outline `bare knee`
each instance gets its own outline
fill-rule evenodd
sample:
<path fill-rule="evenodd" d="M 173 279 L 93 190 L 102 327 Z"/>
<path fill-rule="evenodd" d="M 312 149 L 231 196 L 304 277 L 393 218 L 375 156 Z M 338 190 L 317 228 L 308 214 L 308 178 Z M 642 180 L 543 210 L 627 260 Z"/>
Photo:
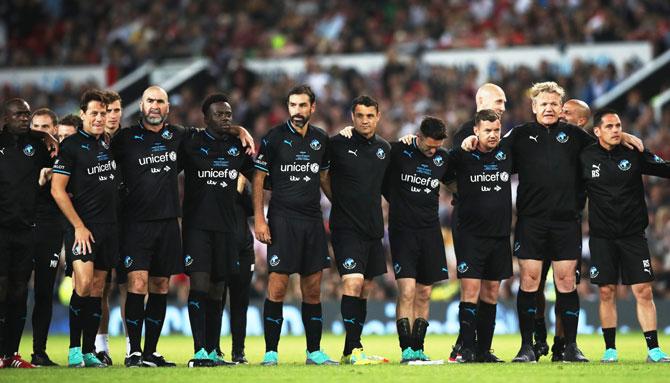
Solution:
<path fill-rule="evenodd" d="M 416 286 L 415 293 L 415 301 L 420 304 L 426 304 L 429 302 L 432 290 L 432 286 L 430 285 L 423 285 L 419 284 Z"/>
<path fill-rule="evenodd" d="M 632 285 L 632 290 L 635 297 L 638 302 L 649 302 L 653 300 L 653 293 L 651 285 L 652 284 L 646 283 L 642 284 Z"/>
<path fill-rule="evenodd" d="M 601 302 L 610 303 L 614 302 L 615 301 L 616 293 L 616 286 L 612 285 L 604 285 L 599 287 L 599 293 Z"/>
<path fill-rule="evenodd" d="M 271 273 L 269 279 L 268 284 L 267 297 L 270 301 L 277 302 L 282 302 L 285 298 L 286 293 L 288 285 L 288 275 L 284 275 L 275 273 Z"/>
<path fill-rule="evenodd" d="M 149 277 L 149 287 L 148 285 L 149 292 L 156 294 L 167 294 L 169 289 L 169 278 L 165 277 Z"/>
<path fill-rule="evenodd" d="M 496 281 L 483 281 L 481 286 L 481 290 L 479 296 L 480 300 L 484 301 L 485 303 L 494 304 L 497 302 L 499 291 L 500 282 Z"/>
<path fill-rule="evenodd" d="M 349 296 L 360 297 L 364 289 L 364 278 L 348 277 L 343 280 L 343 294 Z"/>
<path fill-rule="evenodd" d="M 148 283 L 146 275 L 133 272 L 128 274 L 128 291 L 137 294 L 147 294 L 148 290 Z"/>

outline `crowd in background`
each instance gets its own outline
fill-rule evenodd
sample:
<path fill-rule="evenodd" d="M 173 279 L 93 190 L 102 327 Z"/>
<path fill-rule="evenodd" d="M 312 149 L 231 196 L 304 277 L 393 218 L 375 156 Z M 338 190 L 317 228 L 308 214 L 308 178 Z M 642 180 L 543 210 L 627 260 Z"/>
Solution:
<path fill-rule="evenodd" d="M 170 122 L 187 126 L 203 126 L 200 104 L 205 96 L 216 91 L 226 91 L 231 97 L 235 121 L 246 127 L 258 141 L 272 127 L 287 119 L 285 93 L 295 83 L 308 83 L 317 93 L 317 108 L 312 123 L 325 129 L 331 136 L 350 123 L 349 103 L 356 95 L 367 94 L 379 100 L 382 116 L 378 133 L 389 141 L 414 132 L 423 116 L 430 115 L 445 119 L 451 134 L 474 114 L 479 74 L 475 67 L 430 66 L 408 58 L 407 53 L 428 49 L 525 45 L 624 40 L 648 40 L 654 43 L 657 53 L 670 47 L 670 4 L 666 1 L 615 0 L 611 1 L 539 1 L 517 0 L 437 1 L 399 0 L 386 2 L 381 6 L 373 2 L 266 1 L 254 0 L 243 2 L 150 1 L 118 2 L 103 0 L 94 2 L 40 1 L 25 0 L 0 5 L 0 62 L 4 65 L 34 65 L 107 63 L 126 73 L 147 59 L 178 56 L 209 55 L 218 69 L 209 86 L 183 86 L 170 95 Z M 503 87 L 508 100 L 503 121 L 504 131 L 533 118 L 527 90 L 534 82 L 554 80 L 564 87 L 569 98 L 578 98 L 590 103 L 642 66 L 634 59 L 619 70 L 605 59 L 596 62 L 544 63 L 537 69 L 522 66 L 511 68 L 493 62 L 488 68 L 487 80 Z M 656 296 L 670 298 L 670 181 L 650 178 L 646 180 L 650 225 L 647 233 L 657 277 Z M 643 138 L 646 147 L 666 160 L 670 158 L 670 108 L 664 109 L 660 121 L 655 121 L 650 106 L 635 89 L 627 94 L 626 108 L 619 111 L 625 131 Z M 0 84 L 0 99 L 20 96 L 29 101 L 33 110 L 47 106 L 61 115 L 77 111 L 79 97 L 84 89 L 101 84 L 66 85 L 52 94 L 34 84 L 16 88 Z M 353 69 L 321 68 L 311 54 L 385 51 L 387 60 L 381 72 L 364 75 Z M 306 54 L 306 72 L 294 77 L 282 73 L 264 77 L 244 67 L 242 57 L 280 57 Z M 264 298 L 267 279 L 264 247 L 257 243 L 257 258 L 252 297 Z M 440 215 L 449 254 L 453 254 L 450 231 L 451 194 L 441 192 Z M 379 279 L 372 298 L 392 298 L 396 291 L 392 271 Z M 335 299 L 340 296 L 337 272 L 326 271 L 323 285 L 324 299 Z M 435 297 L 447 299 L 458 297 L 453 272 L 452 281 L 435 290 Z M 578 288 L 583 298 L 596 300 L 597 292 L 587 281 Z M 185 299 L 185 276 L 175 278 L 175 294 Z M 514 278 L 504 284 L 503 297 L 516 290 Z M 324 218 L 327 222 L 330 204 L 323 198 Z M 583 270 L 588 270 L 588 249 L 585 245 Z M 588 225 L 584 224 L 584 244 L 588 243 Z M 105 21 L 94 26 L 86 24 L 95 18 Z M 293 286 L 291 293 L 294 300 L 300 289 Z M 670 78 L 663 88 L 670 88 Z"/>

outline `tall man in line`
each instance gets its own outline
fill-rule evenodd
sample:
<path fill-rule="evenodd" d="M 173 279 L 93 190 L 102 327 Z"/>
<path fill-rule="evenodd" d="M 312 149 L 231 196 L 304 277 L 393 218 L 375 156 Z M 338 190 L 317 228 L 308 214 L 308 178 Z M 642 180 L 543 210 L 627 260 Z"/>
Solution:
<path fill-rule="evenodd" d="M 646 150 L 642 153 L 621 146 L 622 124 L 617 112 L 608 108 L 597 112 L 594 117 L 594 132 L 599 142 L 584 149 L 581 154 L 581 174 L 585 181 L 589 202 L 589 215 L 591 264 L 590 273 L 591 283 L 599 285 L 600 294 L 600 318 L 606 349 L 601 361 L 607 363 L 618 362 L 618 354 L 615 343 L 617 322 L 616 301 L 616 286 L 620 279 L 622 284 L 631 286 L 637 305 L 637 314 L 647 345 L 647 363 L 670 363 L 670 357 L 660 349 L 658 342 L 656 309 L 653 298 L 652 283 L 654 278 L 648 246 L 644 233 L 648 223 L 648 215 L 642 179 L 643 174 L 670 178 L 670 163 Z"/>
<path fill-rule="evenodd" d="M 26 100 L 15 98 L 2 102 L 1 114 L 3 129 L 0 133 L 0 265 L 0 342 L 0 367 L 4 366 L 16 368 L 33 368 L 32 364 L 22 359 L 18 351 L 21 338 L 25 323 L 28 283 L 33 267 L 33 253 L 35 229 L 35 204 L 39 186 L 38 181 L 41 170 L 52 166 L 47 148 L 40 137 L 41 132 L 30 130 L 30 108 Z"/>
<path fill-rule="evenodd" d="M 537 360 L 543 355 L 547 355 L 549 348 L 546 340 L 547 336 L 547 332 L 545 320 L 545 313 L 546 299 L 544 294 L 547 275 L 551 265 L 551 261 L 544 259 L 540 285 L 538 291 L 536 303 L 537 305 L 537 312 L 534 322 L 534 345 L 533 345 Z M 586 103 L 577 99 L 570 99 L 563 104 L 560 116 L 561 121 L 577 126 L 584 131 L 589 121 L 591 112 L 590 109 Z M 560 362 L 565 348 L 564 331 L 560 316 L 556 310 L 555 334 L 553 344 L 551 348 L 552 353 L 551 362 Z M 581 262 L 578 261 L 576 279 L 576 283 L 580 284 Z M 585 202 L 585 195 L 580 196 L 580 213 Z"/>
<path fill-rule="evenodd" d="M 107 273 L 115 266 L 118 259 L 117 208 L 118 198 L 117 189 L 118 175 L 116 163 L 103 136 L 106 116 L 106 100 L 102 91 L 90 90 L 81 95 L 80 116 L 83 121 L 83 127 L 78 133 L 65 140 L 53 168 L 51 194 L 70 224 L 65 231 L 65 248 L 72 260 L 74 287 L 70 301 L 70 345 L 68 360 L 68 367 L 107 367 L 95 354 L 95 334 L 98 328 L 101 314 L 101 297 Z"/>
<path fill-rule="evenodd" d="M 384 226 L 381 205 L 381 193 L 384 174 L 390 162 L 390 144 L 375 133 L 381 116 L 377 101 L 367 96 L 360 96 L 353 99 L 351 109 L 354 128 L 352 139 L 348 139 L 341 135 L 331 138 L 331 167 L 326 195 L 330 196 L 333 204 L 330 219 L 333 248 L 339 273 L 342 277 L 343 289 L 341 309 L 346 335 L 341 363 L 358 365 L 380 362 L 365 355 L 361 341 L 361 336 L 367 312 L 367 298 L 372 287 L 372 278 L 386 273 L 386 263 L 381 240 L 384 233 Z"/>
<path fill-rule="evenodd" d="M 409 146 L 401 142 L 391 142 L 390 163 L 385 176 L 384 185 L 384 195 L 389 203 L 389 237 L 394 270 L 399 292 L 396 308 L 396 322 L 402 356 L 401 363 L 430 362 L 424 351 L 424 341 L 427 329 L 430 298 L 433 284 L 448 278 L 448 274 L 445 250 L 438 214 L 440 182 L 444 182 L 447 168 L 447 152 L 442 146 L 447 135 L 444 121 L 433 117 L 427 117 L 422 120 L 416 137 Z"/>
<path fill-rule="evenodd" d="M 289 90 L 287 98 L 289 120 L 271 129 L 263 139 L 255 165 L 257 169 L 253 179 L 253 196 L 256 238 L 267 245 L 267 258 L 269 275 L 267 295 L 263 311 L 266 351 L 261 365 L 269 366 L 278 365 L 278 346 L 283 320 L 283 303 L 290 274 L 299 273 L 302 298 L 302 318 L 307 340 L 306 364 L 325 365 L 336 364 L 320 348 L 323 319 L 320 299 L 322 270 L 330 266 L 325 232 L 320 205 L 320 186 L 328 194 L 326 175 L 329 167 L 328 152 L 329 148 L 328 137 L 325 132 L 309 123 L 316 106 L 315 95 L 309 86 L 301 85 Z M 268 176 L 272 186 L 272 192 L 266 222 L 263 206 L 263 185 Z"/>
<path fill-rule="evenodd" d="M 121 310 L 122 319 L 124 319 L 125 304 L 125 300 L 127 292 L 127 276 L 122 267 L 116 266 L 108 276 L 103 290 L 102 303 L 102 315 L 95 343 L 97 357 L 107 365 L 112 365 L 112 361 L 109 348 L 109 338 L 108 333 L 110 309 L 109 302 L 110 296 L 113 289 L 113 281 L 112 274 L 115 275 L 116 282 L 119 286 L 119 303 Z M 120 96 L 116 91 L 106 90 L 104 93 L 107 100 L 107 116 L 105 128 L 106 139 L 111 140 L 118 132 L 121 126 L 121 122 L 123 113 L 122 101 Z M 118 217 L 121 221 L 121 212 L 119 207 Z"/>
<path fill-rule="evenodd" d="M 46 353 L 47 338 L 52 317 L 54 286 L 59 263 L 63 240 L 63 217 L 51 194 L 51 184 L 47 177 L 51 177 L 50 169 L 46 168 L 41 172 L 40 181 L 40 187 L 36 203 L 35 249 L 34 250 L 34 304 L 32 316 L 33 336 L 33 353 L 31 357 L 31 364 L 38 366 L 57 366 Z M 58 116 L 49 109 L 43 108 L 35 111 L 32 116 L 31 129 L 45 132 L 53 136 L 57 135 Z"/>

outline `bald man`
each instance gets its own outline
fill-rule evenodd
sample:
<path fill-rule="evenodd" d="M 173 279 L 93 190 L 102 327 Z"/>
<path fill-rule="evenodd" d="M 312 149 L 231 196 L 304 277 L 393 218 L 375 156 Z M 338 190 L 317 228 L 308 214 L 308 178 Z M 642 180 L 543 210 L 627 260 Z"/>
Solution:
<path fill-rule="evenodd" d="M 545 315 L 546 299 L 544 294 L 547 274 L 551 265 L 550 261 L 544 261 L 540 285 L 536 298 L 537 308 L 534 325 L 534 350 L 537 358 L 548 354 L 549 348 L 546 340 L 547 336 L 547 332 L 545 320 Z M 560 120 L 579 127 L 585 131 L 591 116 L 591 111 L 588 105 L 584 101 L 577 99 L 570 99 L 563 104 L 560 116 Z M 563 360 L 563 352 L 565 348 L 564 330 L 560 315 L 556 315 L 555 332 L 554 341 L 551 348 L 552 354 L 551 358 L 552 362 L 559 362 Z M 580 280 L 581 259 L 577 269 L 576 282 L 578 285 Z M 582 192 L 579 197 L 582 210 L 585 204 L 585 196 Z"/>
<path fill-rule="evenodd" d="M 492 83 L 484 83 L 477 91 L 475 98 L 477 112 L 487 109 L 494 110 L 501 119 L 505 111 L 506 96 L 502 88 Z M 474 134 L 474 118 L 464 123 L 463 123 L 454 136 L 452 143 L 452 148 L 456 148 L 460 147 L 463 140 L 464 139 Z"/>

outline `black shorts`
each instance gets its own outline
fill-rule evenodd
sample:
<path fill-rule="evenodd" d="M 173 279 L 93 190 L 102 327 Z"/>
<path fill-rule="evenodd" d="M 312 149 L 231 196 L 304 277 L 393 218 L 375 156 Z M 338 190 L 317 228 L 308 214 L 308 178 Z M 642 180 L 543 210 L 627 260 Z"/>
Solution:
<path fill-rule="evenodd" d="M 446 255 L 441 227 L 417 230 L 405 229 L 401 230 L 395 229 L 389 229 L 389 238 L 394 271 L 396 279 L 411 278 L 424 285 L 431 285 L 436 282 L 448 279 L 448 273 Z"/>
<path fill-rule="evenodd" d="M 514 255 L 519 259 L 528 259 L 546 261 L 553 261 L 576 260 L 581 258 L 582 239 L 581 236 L 581 228 L 579 220 L 569 221 L 550 221 L 529 217 L 522 216 L 518 218 L 515 234 L 514 251 Z"/>
<path fill-rule="evenodd" d="M 210 280 L 216 282 L 227 280 L 238 261 L 238 241 L 234 232 L 221 232 L 197 229 L 193 228 L 185 228 L 183 232 L 184 246 L 184 255 L 183 259 L 185 272 L 189 275 L 196 272 L 204 272 L 210 274 Z"/>
<path fill-rule="evenodd" d="M 10 276 L 22 279 L 27 274 L 29 278 L 34 266 L 33 256 L 35 241 L 35 228 L 30 228 L 14 229 L 0 228 L 0 266 L 0 277 L 6 277 Z"/>
<path fill-rule="evenodd" d="M 301 275 L 306 276 L 330 267 L 330 258 L 328 254 L 327 240 L 322 220 L 303 220 L 278 216 L 273 216 L 268 220 L 271 233 L 272 244 L 267 246 L 267 255 L 268 271 L 285 274 L 299 273 Z"/>
<path fill-rule="evenodd" d="M 182 251 L 180 228 L 176 217 L 163 220 L 125 223 L 122 233 L 121 261 L 126 273 L 142 270 L 149 271 L 149 276 L 158 277 L 166 277 L 183 272 Z"/>
<path fill-rule="evenodd" d="M 332 235 L 331 239 L 336 262 L 340 275 L 355 274 L 363 274 L 365 279 L 371 280 L 375 277 L 386 273 L 387 268 L 381 239 L 370 239 L 361 235 L 355 230 L 342 229 L 332 230 Z"/>
<path fill-rule="evenodd" d="M 509 237 L 486 237 L 473 235 L 469 233 L 465 233 L 461 231 L 457 240 L 454 245 L 457 262 L 457 275 L 459 279 L 464 278 L 468 278 L 495 281 L 500 281 L 508 278 L 512 276 L 512 255 Z"/>
<path fill-rule="evenodd" d="M 589 242 L 591 257 L 591 267 L 589 271 L 591 283 L 599 285 L 617 285 L 621 279 L 621 284 L 630 285 L 654 281 L 654 272 L 651 266 L 650 254 L 646 238 L 643 234 L 614 239 L 606 239 L 591 236 Z"/>
<path fill-rule="evenodd" d="M 118 247 L 118 228 L 116 223 L 92 223 L 85 225 L 92 234 L 96 242 L 91 242 L 92 252 L 82 255 L 80 249 L 77 248 L 73 249 L 74 241 L 74 229 L 71 225 L 65 229 L 64 240 L 64 245 L 66 257 L 66 274 L 72 276 L 72 263 L 77 260 L 85 262 L 92 261 L 96 270 L 109 271 L 116 266 L 119 258 Z"/>

